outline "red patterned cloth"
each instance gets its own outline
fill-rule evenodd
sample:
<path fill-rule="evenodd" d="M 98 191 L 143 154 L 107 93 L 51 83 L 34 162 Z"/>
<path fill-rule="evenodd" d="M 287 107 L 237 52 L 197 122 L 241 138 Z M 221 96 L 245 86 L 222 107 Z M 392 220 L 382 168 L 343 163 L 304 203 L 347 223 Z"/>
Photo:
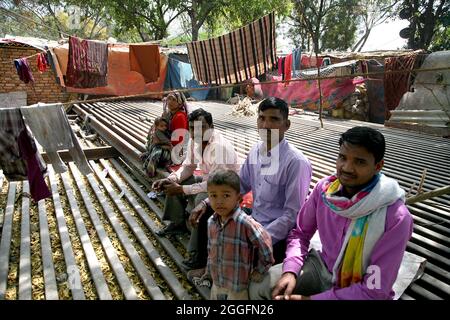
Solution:
<path fill-rule="evenodd" d="M 45 53 L 39 53 L 37 56 L 37 65 L 38 69 L 41 73 L 46 71 L 49 64 Z"/>
<path fill-rule="evenodd" d="M 83 88 L 90 88 L 107 86 L 108 54 L 108 47 L 107 43 L 80 39 L 76 37 L 69 37 L 69 53 L 66 78 L 66 85 L 70 87 Z"/>
<path fill-rule="evenodd" d="M 412 83 L 411 74 L 410 72 L 405 72 L 403 73 L 385 73 L 384 80 L 384 93 L 386 113 L 385 116 L 387 121 L 390 117 L 390 111 L 396 109 L 404 93 L 409 91 Z M 415 68 L 417 54 L 414 53 L 409 55 L 387 58 L 385 60 L 385 72 L 392 71 L 407 70 L 411 70 Z"/>

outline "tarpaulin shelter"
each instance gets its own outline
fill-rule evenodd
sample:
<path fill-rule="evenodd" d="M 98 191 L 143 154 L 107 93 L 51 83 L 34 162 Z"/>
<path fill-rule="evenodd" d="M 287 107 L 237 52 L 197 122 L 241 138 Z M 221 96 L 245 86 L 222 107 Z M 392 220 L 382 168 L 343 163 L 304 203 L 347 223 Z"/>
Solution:
<path fill-rule="evenodd" d="M 260 84 L 265 97 L 270 96 L 274 96 L 285 100 L 288 104 L 297 106 L 307 110 L 315 111 L 319 109 L 319 91 L 317 83 L 317 80 L 306 80 L 302 81 L 292 81 L 288 83 Z M 332 109 L 338 106 L 339 103 L 354 92 L 356 83 L 353 79 L 350 78 L 346 79 L 329 79 L 321 80 L 322 101 L 323 109 L 325 110 Z M 269 76 L 268 81 L 281 81 L 281 76 Z"/>
<path fill-rule="evenodd" d="M 108 85 L 104 87 L 90 88 L 75 88 L 65 86 L 64 77 L 66 73 L 68 56 L 68 45 L 58 47 L 53 49 L 57 61 L 56 65 L 57 75 L 60 79 L 61 85 L 66 87 L 67 92 L 81 93 L 95 95 L 111 95 L 116 96 L 142 94 L 152 92 L 159 92 L 163 91 L 167 68 L 167 63 L 168 59 L 166 55 L 160 53 L 159 72 L 159 77 L 157 81 L 146 83 L 144 76 L 141 73 L 131 70 L 129 48 L 129 44 L 109 44 L 108 67 Z M 163 94 L 155 94 L 154 98 L 161 98 Z"/>
<path fill-rule="evenodd" d="M 314 111 L 319 109 L 319 102 L 320 98 L 317 78 L 318 72 L 315 68 L 295 72 L 292 80 L 299 79 L 303 79 L 300 81 L 292 81 L 281 83 L 261 84 L 261 88 L 265 97 L 270 96 L 275 96 L 285 100 L 288 104 Z M 344 76 L 348 75 L 348 78 L 341 78 L 321 79 L 322 103 L 324 110 L 336 108 L 344 99 L 348 97 L 354 92 L 356 84 L 362 81 L 358 79 L 353 79 L 352 75 L 357 67 L 358 61 L 353 60 L 329 66 L 320 70 L 320 77 L 323 78 L 337 76 Z M 283 76 L 271 75 L 266 75 L 266 81 L 281 81 Z"/>

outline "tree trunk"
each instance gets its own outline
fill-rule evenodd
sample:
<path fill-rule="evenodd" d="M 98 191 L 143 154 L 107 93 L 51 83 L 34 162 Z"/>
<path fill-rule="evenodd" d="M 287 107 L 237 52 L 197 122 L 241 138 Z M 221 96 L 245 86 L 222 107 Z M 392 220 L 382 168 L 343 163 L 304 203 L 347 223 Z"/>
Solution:
<path fill-rule="evenodd" d="M 315 53 L 318 54 L 320 51 L 319 42 L 319 38 L 317 33 L 313 39 L 313 42 L 314 48 L 313 48 Z"/>
<path fill-rule="evenodd" d="M 417 24 L 417 18 L 413 16 L 410 21 L 410 23 L 409 27 L 411 30 L 411 32 L 408 39 L 408 48 L 411 49 L 417 49 L 417 44 L 415 39 L 416 35 L 416 31 L 418 27 Z M 419 8 L 419 5 L 417 0 L 416 0 L 409 4 L 409 8 L 411 12 L 417 12 Z"/>
<path fill-rule="evenodd" d="M 192 41 L 198 41 L 199 29 L 199 28 L 197 24 L 192 22 L 192 26 L 191 30 L 192 34 Z"/>
<path fill-rule="evenodd" d="M 365 44 L 368 39 L 369 36 L 371 32 L 371 30 L 368 30 L 368 31 L 362 40 L 363 40 L 358 49 L 357 52 L 361 52 L 361 51 Z"/>
<path fill-rule="evenodd" d="M 147 42 L 151 40 L 150 39 L 149 35 L 141 30 L 139 26 L 137 29 L 140 36 L 143 42 Z"/>
<path fill-rule="evenodd" d="M 436 22 L 436 18 L 434 14 L 433 13 L 433 2 L 432 2 L 430 3 L 429 3 L 426 10 L 424 14 L 425 16 L 424 26 L 422 32 L 420 36 L 420 47 L 423 49 L 427 49 L 429 45 L 430 44 L 434 33 L 433 33 L 435 26 Z"/>

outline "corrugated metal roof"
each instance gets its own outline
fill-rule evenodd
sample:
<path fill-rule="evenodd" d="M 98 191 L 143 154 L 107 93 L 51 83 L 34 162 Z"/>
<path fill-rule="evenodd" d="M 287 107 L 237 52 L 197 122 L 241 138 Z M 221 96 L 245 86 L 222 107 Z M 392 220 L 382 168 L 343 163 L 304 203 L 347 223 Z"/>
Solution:
<path fill-rule="evenodd" d="M 181 261 L 186 253 L 187 237 L 160 238 L 154 235 L 162 226 L 162 204 L 149 198 L 147 194 L 151 188 L 148 180 L 124 158 L 91 160 L 94 173 L 86 177 L 81 176 L 75 165 L 71 163 L 67 173 L 57 174 L 50 170 L 48 180 L 53 198 L 34 204 L 23 194 L 28 191 L 27 182 L 7 183 L 0 173 L 0 220 L 2 225 L 0 245 L 0 291 L 9 299 L 71 299 L 76 298 L 97 299 L 178 299 L 207 297 L 208 292 L 189 283 L 181 266 Z M 304 152 L 313 164 L 312 188 L 318 180 L 334 171 L 334 163 L 338 147 L 337 141 L 340 133 L 356 125 L 369 125 L 382 131 L 387 141 L 385 174 L 397 179 L 402 187 L 408 190 L 414 182 L 418 182 L 424 168 L 428 169 L 424 192 L 450 183 L 450 140 L 356 121 L 325 120 L 325 129 L 320 129 L 316 117 L 291 116 L 292 125 L 285 138 Z M 446 195 L 409 206 L 415 222 L 414 232 L 406 250 L 427 259 L 424 276 L 412 284 L 401 298 L 406 299 L 450 299 L 450 196 Z M 162 110 L 161 102 L 134 101 L 124 102 L 84 103 L 78 106 L 95 117 L 115 134 L 119 135 L 138 152 L 143 148 L 150 123 L 141 119 L 158 117 Z M 238 118 L 230 116 L 230 106 L 212 102 L 194 103 L 213 113 L 215 127 L 233 143 L 242 158 L 257 140 L 256 118 Z M 91 142 L 85 141 L 85 146 L 92 147 Z M 77 284 L 81 283 L 82 292 Z"/>

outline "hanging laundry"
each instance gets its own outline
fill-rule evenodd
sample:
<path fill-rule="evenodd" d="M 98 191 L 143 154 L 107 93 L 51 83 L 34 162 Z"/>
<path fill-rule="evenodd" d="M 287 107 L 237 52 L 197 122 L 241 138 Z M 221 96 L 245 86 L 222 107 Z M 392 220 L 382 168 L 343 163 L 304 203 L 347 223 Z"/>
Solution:
<path fill-rule="evenodd" d="M 45 61 L 48 67 L 49 65 L 50 67 L 50 61 L 48 56 L 49 54 L 49 50 L 48 46 L 44 46 L 45 51 L 44 53 Z"/>
<path fill-rule="evenodd" d="M 131 71 L 135 71 L 141 73 L 144 78 L 146 83 L 153 82 L 157 81 L 159 77 L 160 67 L 160 60 L 159 45 L 151 45 L 145 44 L 143 45 L 129 45 L 129 49 L 130 67 Z"/>
<path fill-rule="evenodd" d="M 285 77 L 284 75 L 284 80 L 290 80 L 292 77 L 292 54 L 288 54 L 285 59 L 284 67 L 284 71 Z"/>
<path fill-rule="evenodd" d="M 168 67 L 164 86 L 164 90 L 168 90 L 184 88 L 205 88 L 204 90 L 200 90 L 192 91 L 188 92 L 189 96 L 193 98 L 198 101 L 205 100 L 209 92 L 208 87 L 200 85 L 193 77 L 192 67 L 191 64 L 169 57 Z"/>
<path fill-rule="evenodd" d="M 292 60 L 293 64 L 292 69 L 295 73 L 295 71 L 301 70 L 301 48 L 297 48 L 293 50 L 292 54 L 293 58 Z"/>
<path fill-rule="evenodd" d="M 296 67 L 295 63 L 296 49 L 293 49 L 292 52 L 292 71 L 295 72 L 296 68 L 294 67 Z"/>
<path fill-rule="evenodd" d="M 14 64 L 18 74 L 20 80 L 24 82 L 26 84 L 30 83 L 28 82 L 34 83 L 34 78 L 31 71 L 27 58 L 20 58 L 14 60 Z"/>
<path fill-rule="evenodd" d="M 69 53 L 66 77 L 66 85 L 70 87 L 81 88 L 90 88 L 107 86 L 108 56 L 108 44 L 104 42 L 80 39 L 76 37 L 69 37 Z"/>
<path fill-rule="evenodd" d="M 26 123 L 31 129 L 37 140 L 45 150 L 56 172 L 61 173 L 66 171 L 67 167 L 62 161 L 56 151 L 68 149 L 70 155 L 82 174 L 86 175 L 92 172 L 92 171 L 77 139 L 71 128 L 66 115 L 61 104 L 48 105 L 39 103 L 39 104 L 21 109 Z"/>
<path fill-rule="evenodd" d="M 23 129 L 18 138 L 18 141 L 22 157 L 27 163 L 27 175 L 30 187 L 30 192 L 33 199 L 36 202 L 51 196 L 51 194 L 46 184 L 42 174 L 42 165 L 43 161 L 42 158 L 39 158 L 40 155 L 37 151 L 37 149 L 27 131 Z"/>
<path fill-rule="evenodd" d="M 46 59 L 47 57 L 48 64 L 51 68 L 55 77 L 55 80 L 56 84 L 64 86 L 64 79 L 60 68 L 56 66 L 55 62 L 55 60 L 57 64 L 58 62 L 57 58 L 53 50 L 47 50 Z"/>
<path fill-rule="evenodd" d="M 416 61 L 417 57 L 417 53 L 412 53 L 407 55 L 387 58 L 386 57 L 384 63 L 385 67 L 384 84 L 386 115 L 386 119 L 390 119 L 390 111 L 396 109 L 401 99 L 405 92 L 409 91 L 412 84 L 411 77 L 412 77 L 410 72 L 398 73 L 389 73 L 389 71 L 411 70 L 418 66 Z"/>
<path fill-rule="evenodd" d="M 279 57 L 277 63 L 277 67 L 278 75 L 281 76 L 282 76 L 284 70 L 283 67 L 283 59 L 285 58 Z"/>
<path fill-rule="evenodd" d="M 322 66 L 322 63 L 324 58 L 322 57 L 318 57 L 317 60 L 314 54 L 309 54 L 311 55 L 302 55 L 301 58 L 301 67 L 305 69 L 312 68 L 316 68 Z"/>
<path fill-rule="evenodd" d="M 28 179 L 30 184 L 30 192 L 35 202 L 48 197 L 51 195 L 45 182 L 43 175 L 46 171 L 46 166 L 37 150 L 34 140 L 26 128 L 21 112 L 19 108 L 0 109 L 0 165 L 6 178 L 10 181 L 24 180 Z"/>
<path fill-rule="evenodd" d="M 196 79 L 201 82 L 221 84 L 226 83 L 235 83 L 242 82 L 248 79 L 259 76 L 267 72 L 272 70 L 276 62 L 275 27 L 275 16 L 273 12 L 261 18 L 248 25 L 237 30 L 219 37 L 212 39 L 192 42 L 187 44 L 188 52 L 194 73 Z"/>
<path fill-rule="evenodd" d="M 39 53 L 37 56 L 37 64 L 38 70 L 42 73 L 46 71 L 49 66 L 49 64 L 48 60 L 46 56 L 48 54 L 44 53 Z"/>
<path fill-rule="evenodd" d="M 2 167 L 5 175 L 8 179 L 13 181 L 26 179 L 27 175 L 26 164 L 20 156 L 20 150 L 17 143 L 17 139 L 20 133 L 24 128 L 22 116 L 17 108 L 12 108 L 8 109 L 0 109 L 0 167 Z"/>

